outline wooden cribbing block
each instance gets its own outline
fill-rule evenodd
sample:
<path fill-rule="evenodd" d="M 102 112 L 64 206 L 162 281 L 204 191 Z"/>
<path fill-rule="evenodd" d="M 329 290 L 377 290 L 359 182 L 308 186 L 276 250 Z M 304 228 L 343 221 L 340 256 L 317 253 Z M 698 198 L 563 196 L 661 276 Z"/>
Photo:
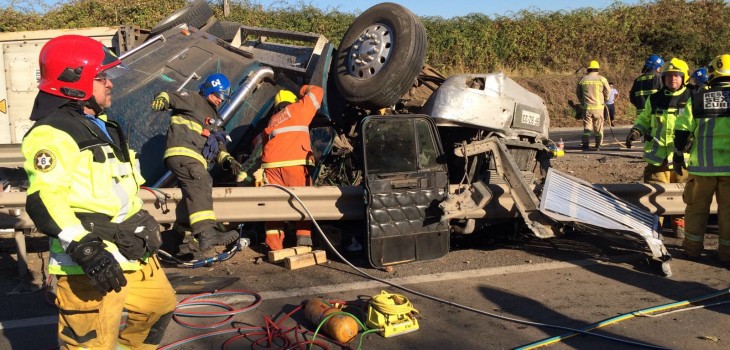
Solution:
<path fill-rule="evenodd" d="M 275 251 L 268 251 L 268 262 L 280 262 L 287 257 L 294 256 L 298 254 L 302 254 L 307 253 L 312 251 L 312 248 L 309 246 L 295 246 L 297 247 L 288 248 Z"/>
<path fill-rule="evenodd" d="M 292 270 L 323 263 L 327 262 L 326 253 L 324 250 L 316 250 L 311 252 L 292 256 L 285 258 L 285 267 L 290 270 Z"/>

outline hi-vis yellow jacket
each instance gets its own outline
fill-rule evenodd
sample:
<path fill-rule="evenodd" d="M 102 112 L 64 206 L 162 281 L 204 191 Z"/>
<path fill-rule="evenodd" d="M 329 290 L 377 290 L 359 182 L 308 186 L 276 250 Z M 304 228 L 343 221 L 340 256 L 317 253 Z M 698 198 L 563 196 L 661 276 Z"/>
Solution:
<path fill-rule="evenodd" d="M 690 158 L 688 165 L 688 173 L 697 176 L 730 176 L 730 82 L 721 81 L 712 83 L 707 89 L 698 90 L 693 92 L 685 110 L 678 118 L 675 128 L 676 130 L 689 132 L 693 139 L 691 143 Z"/>
<path fill-rule="evenodd" d="M 671 91 L 665 88 L 649 96 L 642 111 L 638 116 L 633 128 L 639 130 L 640 134 L 648 136 L 644 144 L 644 152 L 643 157 L 649 163 L 656 166 L 662 165 L 665 161 L 670 160 L 667 165 L 671 170 L 673 166 L 671 159 L 674 149 L 674 130 L 678 115 L 682 114 L 687 107 L 687 103 L 690 97 L 690 90 L 683 86 L 678 91 Z"/>
<path fill-rule="evenodd" d="M 142 201 L 138 196 L 139 186 L 144 182 L 134 152 L 128 149 L 123 133 L 116 123 L 100 118 L 106 125 L 109 135 L 104 134 L 100 127 L 86 117 L 76 103 L 69 103 L 40 118 L 23 139 L 22 149 L 25 159 L 24 167 L 30 182 L 26 204 L 26 210 L 38 229 L 51 238 L 49 274 L 84 274 L 81 268 L 64 251 L 72 241 L 77 241 L 89 233 L 82 225 L 76 213 L 99 213 L 108 216 L 112 222 L 120 223 L 141 209 Z M 128 261 L 113 242 L 105 241 L 107 248 L 117 259 L 124 270 L 135 270 L 140 268 L 140 261 Z"/>

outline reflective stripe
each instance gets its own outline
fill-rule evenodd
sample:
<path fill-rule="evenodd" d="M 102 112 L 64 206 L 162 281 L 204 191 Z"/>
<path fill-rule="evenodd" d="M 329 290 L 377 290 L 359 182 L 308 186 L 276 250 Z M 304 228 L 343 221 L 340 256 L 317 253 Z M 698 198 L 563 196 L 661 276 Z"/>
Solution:
<path fill-rule="evenodd" d="M 730 173 L 730 166 L 689 166 L 688 171 L 692 173 Z"/>
<path fill-rule="evenodd" d="M 647 161 L 653 162 L 653 165 L 660 165 L 668 158 L 664 157 L 660 157 L 657 153 L 659 152 L 661 146 L 658 141 L 657 137 L 653 135 L 661 135 L 664 129 L 664 124 L 660 122 L 657 117 L 657 126 L 656 130 L 653 130 L 652 141 L 648 142 L 651 147 L 648 151 L 645 148 L 644 157 Z"/>
<path fill-rule="evenodd" d="M 59 233 L 58 240 L 59 244 L 63 250 L 67 249 L 69 244 L 77 238 L 79 238 L 87 233 L 86 229 L 80 224 L 66 227 Z"/>
<path fill-rule="evenodd" d="M 77 275 L 84 274 L 83 269 L 77 264 L 73 260 L 70 255 L 65 253 L 65 249 L 61 247 L 59 240 L 51 238 L 49 260 L 48 268 L 49 274 L 64 275 Z M 119 251 L 116 245 L 108 241 L 103 241 L 107 246 L 106 250 L 112 253 L 115 259 L 120 265 L 121 268 L 126 271 L 142 269 L 139 260 L 131 261 L 125 258 Z"/>
<path fill-rule="evenodd" d="M 317 100 L 316 96 L 311 92 L 308 92 L 306 96 L 309 97 L 312 102 L 314 107 L 315 107 L 315 110 L 317 110 L 320 108 L 320 104 Z"/>
<path fill-rule="evenodd" d="M 284 127 L 273 130 L 270 135 L 270 139 L 277 135 L 282 133 L 291 132 L 304 132 L 309 133 L 309 129 L 308 126 L 287 126 L 289 127 Z"/>
<path fill-rule="evenodd" d="M 279 230 L 267 230 L 266 233 L 266 235 L 278 235 L 282 232 Z"/>
<path fill-rule="evenodd" d="M 642 90 L 636 91 L 634 95 L 637 96 L 644 96 L 651 95 L 657 92 L 659 90 L 655 89 L 651 89 L 653 90 Z"/>
<path fill-rule="evenodd" d="M 184 147 L 172 147 L 167 149 L 164 153 L 163 158 L 167 158 L 173 156 L 185 156 L 193 158 L 201 162 L 206 169 L 208 164 L 204 157 L 199 153 L 191 149 Z"/>
<path fill-rule="evenodd" d="M 191 213 L 189 216 L 190 223 L 191 225 L 201 221 L 208 220 L 216 221 L 215 213 L 211 210 L 203 210 L 205 211 L 194 212 L 196 213 Z"/>
<path fill-rule="evenodd" d="M 685 232 L 685 239 L 694 242 L 703 242 L 704 238 L 704 235 L 696 235 Z"/>
<path fill-rule="evenodd" d="M 704 139 L 704 143 L 705 149 L 704 151 L 705 159 L 704 159 L 707 165 L 712 166 L 714 163 L 714 158 L 713 139 L 712 135 L 705 135 Z M 715 129 L 716 118 L 703 119 L 706 123 L 705 132 L 713 133 Z"/>
<path fill-rule="evenodd" d="M 310 159 L 306 159 L 302 160 L 295 160 L 275 162 L 267 163 L 263 163 L 260 167 L 266 169 L 269 168 L 275 168 L 291 166 L 308 165 L 314 165 L 314 162 Z"/>
<path fill-rule="evenodd" d="M 198 134 L 202 134 L 203 130 L 203 126 L 198 123 L 181 116 L 172 116 L 171 119 L 170 123 L 184 126 Z"/>

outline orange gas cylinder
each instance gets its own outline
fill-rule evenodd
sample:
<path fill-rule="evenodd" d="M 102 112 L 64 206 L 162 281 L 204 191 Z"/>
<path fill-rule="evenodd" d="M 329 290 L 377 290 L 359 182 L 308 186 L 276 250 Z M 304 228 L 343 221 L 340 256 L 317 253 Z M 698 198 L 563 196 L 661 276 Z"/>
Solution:
<path fill-rule="evenodd" d="M 326 323 L 322 327 L 323 332 L 335 340 L 342 343 L 348 343 L 358 334 L 358 325 L 356 320 L 347 315 L 334 315 L 328 319 Z M 329 314 L 341 311 L 336 307 L 331 305 L 322 299 L 314 298 L 307 302 L 304 310 L 306 318 L 315 325 L 319 325 Z"/>

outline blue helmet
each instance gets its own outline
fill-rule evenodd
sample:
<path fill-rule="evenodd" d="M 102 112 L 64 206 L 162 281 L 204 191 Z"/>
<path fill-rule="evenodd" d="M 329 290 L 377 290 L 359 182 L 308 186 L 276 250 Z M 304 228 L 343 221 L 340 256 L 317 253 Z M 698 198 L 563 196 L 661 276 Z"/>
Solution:
<path fill-rule="evenodd" d="M 664 61 L 661 56 L 655 54 L 651 54 L 647 59 L 644 65 L 645 70 L 646 69 L 655 70 L 663 66 L 664 65 Z"/>
<path fill-rule="evenodd" d="M 215 73 L 207 77 L 203 83 L 198 86 L 203 96 L 207 96 L 213 93 L 217 94 L 219 98 L 224 100 L 230 98 L 230 83 L 228 79 L 225 75 L 219 73 Z"/>
<path fill-rule="evenodd" d="M 708 71 L 706 67 L 701 67 L 697 69 L 691 74 L 690 78 L 694 78 L 698 85 L 699 84 L 706 84 L 708 81 Z"/>

